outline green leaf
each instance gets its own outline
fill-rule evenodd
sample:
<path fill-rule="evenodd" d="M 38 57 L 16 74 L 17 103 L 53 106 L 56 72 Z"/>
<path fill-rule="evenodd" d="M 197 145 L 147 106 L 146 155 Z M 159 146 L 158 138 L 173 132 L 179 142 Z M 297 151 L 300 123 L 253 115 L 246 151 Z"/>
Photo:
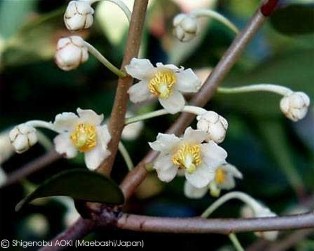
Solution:
<path fill-rule="evenodd" d="M 24 205 L 30 202 L 35 199 L 44 197 L 55 196 L 68 196 L 74 199 L 92 202 L 96 202 L 110 204 L 124 204 L 124 198 L 123 194 L 118 185 L 108 178 L 103 175 L 90 171 L 82 169 L 74 169 L 72 170 L 65 171 L 56 175 L 42 183 L 37 189 L 26 197 L 16 205 L 16 211 L 20 210 Z"/>
<path fill-rule="evenodd" d="M 271 23 L 275 29 L 281 33 L 288 35 L 308 34 L 314 32 L 314 7 L 309 5 L 294 4 L 278 10 L 272 15 L 270 19 Z"/>

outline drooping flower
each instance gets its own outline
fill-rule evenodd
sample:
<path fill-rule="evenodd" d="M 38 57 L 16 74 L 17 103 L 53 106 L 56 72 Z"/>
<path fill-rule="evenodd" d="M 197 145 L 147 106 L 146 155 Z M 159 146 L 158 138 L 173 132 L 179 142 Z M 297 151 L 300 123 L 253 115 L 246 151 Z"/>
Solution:
<path fill-rule="evenodd" d="M 107 146 L 111 138 L 108 130 L 107 125 L 101 125 L 103 119 L 103 115 L 97 115 L 93 110 L 85 110 L 78 108 L 77 111 L 78 117 L 75 113 L 65 112 L 57 115 L 53 124 L 54 129 L 60 134 L 55 137 L 54 141 L 57 152 L 68 158 L 72 158 L 76 156 L 79 151 L 85 154 L 85 162 L 88 168 L 92 170 L 96 169 L 104 159 L 110 155 L 110 153 Z"/>
<path fill-rule="evenodd" d="M 198 123 L 197 124 L 197 129 L 204 131 L 208 133 L 208 140 L 212 140 L 217 143 L 221 143 L 224 140 L 228 126 L 228 124 L 227 120 L 215 112 L 211 111 L 208 111 L 205 113 L 197 116 Z"/>
<path fill-rule="evenodd" d="M 191 69 L 187 69 L 179 68 L 171 64 L 164 65 L 161 63 L 157 63 L 155 68 L 148 59 L 141 59 L 133 58 L 130 63 L 125 68 L 128 74 L 137 79 L 140 80 L 137 84 L 133 85 L 128 91 L 131 101 L 135 103 L 141 102 L 146 100 L 153 96 L 157 97 L 161 105 L 170 113 L 174 114 L 182 110 L 185 104 L 185 100 L 182 93 L 194 93 L 199 90 L 201 83 L 200 81 Z"/>
<path fill-rule="evenodd" d="M 305 93 L 301 92 L 294 92 L 282 98 L 280 102 L 280 106 L 281 110 L 285 115 L 285 116 L 293 121 L 297 121 L 303 119 L 307 113 L 308 109 L 310 105 L 310 100 L 308 96 Z"/>
<path fill-rule="evenodd" d="M 88 60 L 88 48 L 85 46 L 84 41 L 81 37 L 77 36 L 69 36 L 71 37 L 67 37 L 59 39 L 55 56 L 55 61 L 59 68 L 65 71 L 73 70 L 74 69 L 78 67 L 81 63 L 83 63 Z"/>
<path fill-rule="evenodd" d="M 223 163 L 225 164 L 220 165 L 215 168 L 214 175 L 214 179 L 207 186 L 199 188 L 197 188 L 192 185 L 188 182 L 186 180 L 184 187 L 184 191 L 185 195 L 189 198 L 193 198 L 195 199 L 203 197 L 208 191 L 209 190 L 211 195 L 217 198 L 220 194 L 221 189 L 224 189 L 229 190 L 235 187 L 235 182 L 234 177 L 242 179 L 242 175 L 240 171 L 234 166 L 228 163 Z"/>
<path fill-rule="evenodd" d="M 165 182 L 170 182 L 177 174 L 179 170 L 183 170 L 185 176 L 188 182 L 198 189 L 206 186 L 215 178 L 215 168 L 224 163 L 227 156 L 226 151 L 211 140 L 207 143 L 203 143 L 207 137 L 206 133 L 199 130 L 194 130 L 190 127 L 185 130 L 183 137 L 176 137 L 175 135 L 163 134 L 159 133 L 156 141 L 149 143 L 152 149 L 161 153 L 157 158 L 154 164 L 154 169 L 156 169 L 159 179 Z"/>
<path fill-rule="evenodd" d="M 94 10 L 91 6 L 91 5 L 89 1 L 79 0 L 76 1 L 70 1 L 66 9 L 64 16 L 64 22 L 68 30 L 73 31 L 90 28 L 89 27 L 93 25 L 93 18 Z"/>

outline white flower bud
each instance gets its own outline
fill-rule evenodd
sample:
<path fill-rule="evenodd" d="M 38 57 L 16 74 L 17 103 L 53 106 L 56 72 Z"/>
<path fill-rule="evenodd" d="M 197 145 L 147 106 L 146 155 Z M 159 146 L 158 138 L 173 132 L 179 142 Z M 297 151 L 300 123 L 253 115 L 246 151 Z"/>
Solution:
<path fill-rule="evenodd" d="M 84 45 L 84 41 L 81 37 L 77 36 L 71 36 L 69 37 L 59 39 L 57 46 L 57 50 L 55 55 L 55 59 L 57 66 L 63 70 L 68 71 L 76 68 L 82 63 L 88 60 L 88 48 Z"/>
<path fill-rule="evenodd" d="M 137 121 L 139 122 L 132 123 L 125 126 L 122 132 L 122 136 L 121 134 L 122 139 L 127 140 L 135 140 L 140 134 L 142 130 L 144 125 L 143 121 Z M 127 111 L 126 116 L 129 117 L 133 116 L 133 114 Z"/>
<path fill-rule="evenodd" d="M 259 204 L 255 204 L 254 210 L 250 207 L 246 205 L 241 209 L 241 213 L 242 217 L 246 218 L 257 217 L 273 217 L 278 216 L 268 208 L 258 203 Z M 277 239 L 278 235 L 278 231 L 257 231 L 259 232 L 254 232 L 255 235 L 266 240 L 273 241 Z"/>
<path fill-rule="evenodd" d="M 293 121 L 297 121 L 303 119 L 307 113 L 309 105 L 310 105 L 310 100 L 308 96 L 305 93 L 301 92 L 293 92 L 293 93 L 282 98 L 280 102 L 280 106 L 281 110 L 285 115 L 285 116 Z"/>
<path fill-rule="evenodd" d="M 201 130 L 207 133 L 208 133 L 208 139 L 206 140 L 212 140 L 217 143 L 221 143 L 224 140 L 228 126 L 228 124 L 227 120 L 215 112 L 211 111 L 209 111 L 205 113 L 198 116 L 197 117 L 198 122 L 197 125 L 197 129 Z"/>
<path fill-rule="evenodd" d="M 196 17 L 190 15 L 184 14 L 181 13 L 176 16 L 173 21 L 174 30 L 174 34 L 180 41 L 185 42 L 192 40 L 196 35 L 198 28 L 198 23 Z"/>
<path fill-rule="evenodd" d="M 89 28 L 93 23 L 93 19 L 94 9 L 93 9 L 88 1 L 83 1 L 77 0 L 79 1 L 70 1 L 68 5 L 66 11 L 64 15 L 64 21 L 66 26 L 68 30 L 74 31 Z"/>
<path fill-rule="evenodd" d="M 37 143 L 38 139 L 36 134 L 36 130 L 34 127 L 24 124 L 20 124 L 12 129 L 9 134 L 9 136 L 11 143 L 15 149 L 16 153 L 22 153 L 26 151 L 32 146 Z"/>

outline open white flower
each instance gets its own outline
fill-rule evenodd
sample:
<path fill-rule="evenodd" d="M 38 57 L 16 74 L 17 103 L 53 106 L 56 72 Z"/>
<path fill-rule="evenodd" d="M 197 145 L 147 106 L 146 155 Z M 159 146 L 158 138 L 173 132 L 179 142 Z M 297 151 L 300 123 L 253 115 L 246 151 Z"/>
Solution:
<path fill-rule="evenodd" d="M 77 36 L 69 36 L 71 37 L 67 37 L 59 39 L 55 56 L 55 61 L 59 68 L 65 71 L 67 71 L 72 70 L 76 68 L 82 63 L 88 60 L 88 48 L 85 46 L 84 41 L 81 37 Z"/>
<path fill-rule="evenodd" d="M 133 58 L 130 63 L 125 68 L 128 74 L 141 81 L 134 85 L 128 90 L 131 101 L 135 103 L 141 102 L 146 100 L 153 96 L 157 97 L 161 105 L 170 113 L 174 114 L 182 110 L 185 104 L 185 100 L 182 93 L 194 93 L 198 91 L 201 85 L 201 82 L 191 69 L 187 69 L 179 68 L 171 64 L 164 65 L 161 63 L 157 63 L 155 68 L 148 59 L 141 59 Z"/>
<path fill-rule="evenodd" d="M 242 179 L 242 175 L 241 173 L 236 167 L 228 163 L 223 163 L 225 164 L 220 165 L 215 168 L 214 175 L 214 179 L 210 182 L 208 186 L 203 187 L 199 188 L 194 187 L 193 185 L 186 181 L 184 187 L 184 194 L 189 198 L 197 199 L 203 197 L 210 189 L 210 194 L 215 197 L 219 197 L 221 189 L 224 189 L 229 190 L 235 187 L 235 182 L 234 177 Z"/>
<path fill-rule="evenodd" d="M 227 120 L 215 112 L 211 111 L 208 111 L 205 113 L 197 116 L 198 123 L 197 124 L 197 129 L 204 131 L 208 133 L 208 140 L 212 140 L 217 143 L 221 143 L 224 140 L 228 126 L 228 124 Z"/>
<path fill-rule="evenodd" d="M 156 141 L 149 143 L 151 148 L 156 151 L 161 152 L 154 164 L 154 169 L 156 169 L 159 179 L 165 182 L 170 182 L 177 174 L 179 169 L 184 171 L 184 175 L 190 184 L 197 188 L 201 188 L 206 186 L 215 178 L 215 168 L 224 163 L 227 156 L 226 150 L 218 146 L 215 142 L 211 141 L 207 143 L 203 143 L 207 137 L 206 133 L 199 130 L 194 130 L 190 127 L 185 130 L 184 136 L 180 138 L 173 135 L 159 133 Z"/>
<path fill-rule="evenodd" d="M 64 17 L 64 21 L 66 26 L 68 30 L 73 31 L 90 28 L 89 27 L 93 24 L 93 18 L 94 10 L 91 6 L 91 4 L 87 1 L 78 0 L 76 1 L 70 1 L 65 12 Z"/>
<path fill-rule="evenodd" d="M 92 170 L 96 169 L 104 159 L 110 155 L 110 153 L 107 146 L 111 138 L 108 130 L 107 125 L 101 125 L 103 119 L 103 115 L 97 115 L 93 110 L 85 110 L 78 108 L 77 111 L 78 116 L 73 113 L 65 112 L 57 115 L 53 124 L 54 128 L 59 134 L 54 140 L 56 151 L 68 158 L 72 158 L 76 156 L 78 152 L 83 152 L 85 155 L 85 162 L 88 168 Z"/>
<path fill-rule="evenodd" d="M 285 115 L 285 116 L 293 121 L 297 121 L 303 119 L 307 113 L 309 105 L 310 105 L 310 100 L 308 96 L 305 93 L 301 92 L 294 92 L 282 98 L 280 102 L 280 106 L 281 110 Z"/>

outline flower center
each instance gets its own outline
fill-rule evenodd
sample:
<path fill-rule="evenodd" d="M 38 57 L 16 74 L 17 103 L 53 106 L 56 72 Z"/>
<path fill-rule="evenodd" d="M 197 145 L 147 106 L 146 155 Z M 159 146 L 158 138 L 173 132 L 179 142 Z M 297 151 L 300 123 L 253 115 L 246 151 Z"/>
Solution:
<path fill-rule="evenodd" d="M 72 132 L 70 137 L 75 147 L 81 152 L 86 152 L 92 149 L 96 146 L 97 141 L 96 134 L 96 126 L 85 123 L 82 123 L 77 125 L 74 131 Z"/>
<path fill-rule="evenodd" d="M 225 170 L 220 167 L 216 169 L 215 174 L 215 180 L 216 184 L 222 184 L 226 181 L 227 173 Z"/>
<path fill-rule="evenodd" d="M 154 77 L 150 79 L 148 87 L 150 92 L 154 95 L 160 98 L 167 98 L 170 96 L 173 87 L 176 82 L 176 77 L 175 73 L 171 70 L 167 69 L 162 69 L 164 70 L 158 70 L 154 76 Z"/>
<path fill-rule="evenodd" d="M 172 162 L 180 168 L 184 168 L 186 169 L 188 173 L 193 173 L 198 165 L 201 164 L 201 149 L 200 145 L 195 145 L 183 144 L 175 153 L 172 157 Z"/>

